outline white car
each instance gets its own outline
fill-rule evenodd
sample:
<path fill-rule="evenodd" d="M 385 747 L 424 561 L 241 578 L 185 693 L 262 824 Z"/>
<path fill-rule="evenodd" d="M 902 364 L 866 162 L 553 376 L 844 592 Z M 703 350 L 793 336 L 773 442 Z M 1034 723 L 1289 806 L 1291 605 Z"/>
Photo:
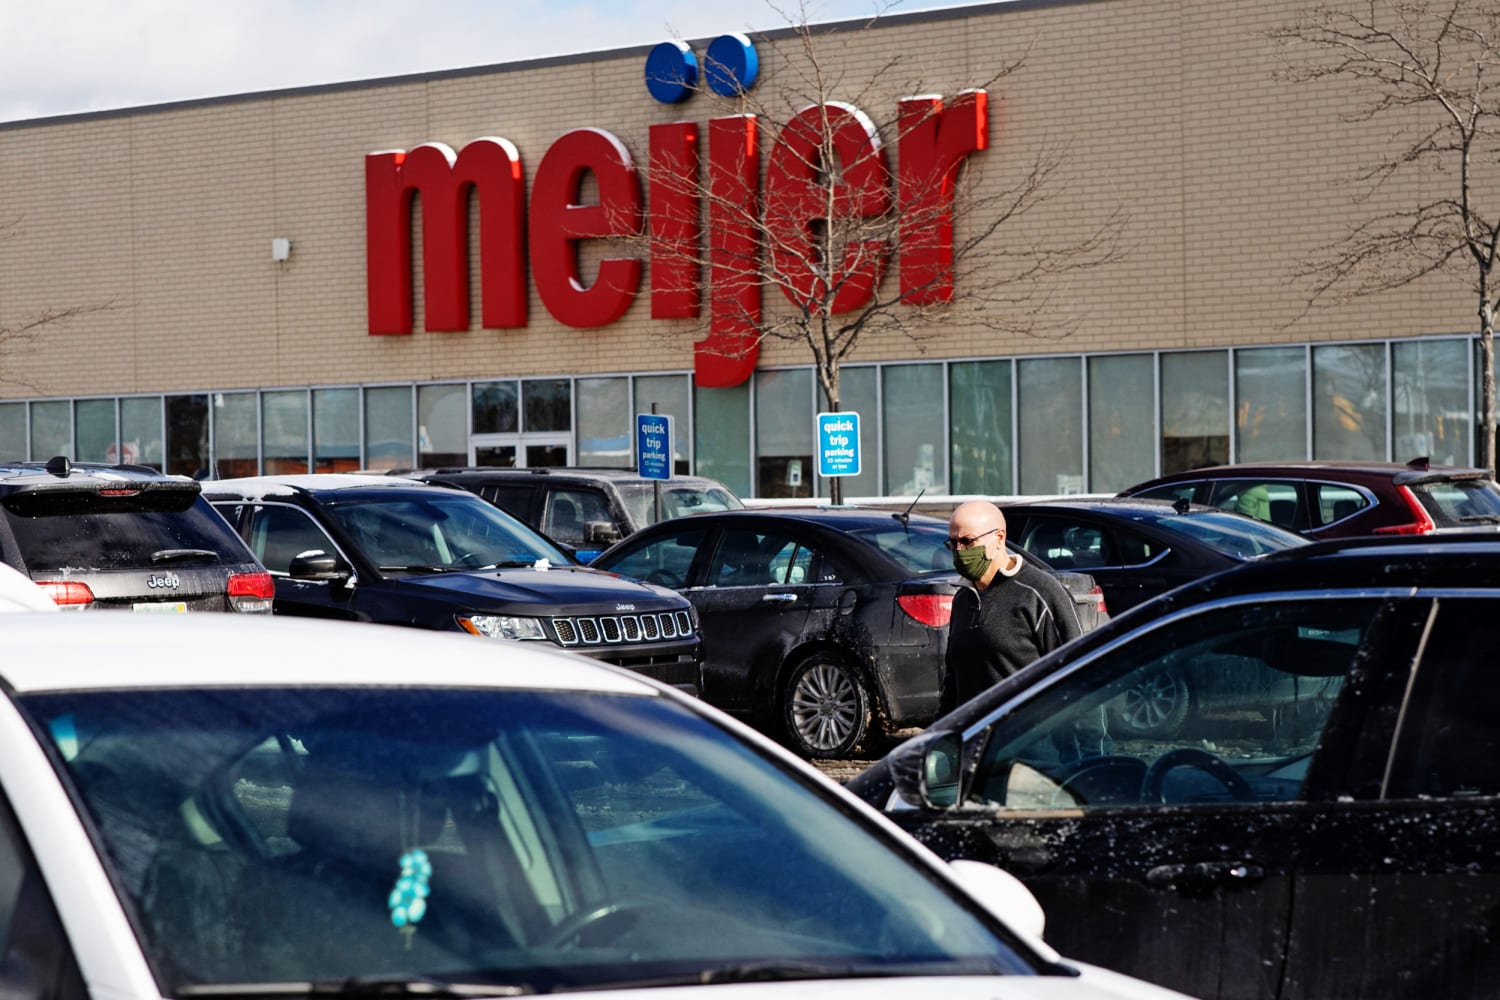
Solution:
<path fill-rule="evenodd" d="M 1041 941 L 1041 909 L 1020 883 L 988 865 L 943 862 L 804 763 L 704 704 L 627 671 L 558 652 L 392 627 L 222 616 L 110 614 L 75 617 L 59 632 L 57 615 L 9 615 L 0 686 L 0 994 L 61 1000 L 150 998 L 465 997 L 618 990 L 637 1000 L 696 986 L 730 996 L 1161 997 L 1175 994 L 1060 958 Z"/>

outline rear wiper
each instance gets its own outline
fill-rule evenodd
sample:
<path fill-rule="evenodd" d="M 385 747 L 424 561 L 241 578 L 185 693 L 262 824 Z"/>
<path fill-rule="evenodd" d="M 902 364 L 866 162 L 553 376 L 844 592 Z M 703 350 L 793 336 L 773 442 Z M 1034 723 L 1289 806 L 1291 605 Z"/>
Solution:
<path fill-rule="evenodd" d="M 530 987 L 512 984 L 476 984 L 449 982 L 428 977 L 390 976 L 371 976 L 346 979 L 290 982 L 193 984 L 179 987 L 173 995 L 177 997 L 198 997 L 244 1000 L 261 997 L 370 998 L 438 998 L 442 1000 L 467 1000 L 471 998 L 520 996 L 535 992 Z"/>
<path fill-rule="evenodd" d="M 177 548 L 158 550 L 152 553 L 150 560 L 152 564 L 157 564 L 171 562 L 179 562 L 202 559 L 217 559 L 219 555 L 216 551 L 198 548 Z"/>
<path fill-rule="evenodd" d="M 1500 514 L 1491 513 L 1489 514 L 1476 514 L 1459 516 L 1457 520 L 1466 523 L 1500 523 Z"/>

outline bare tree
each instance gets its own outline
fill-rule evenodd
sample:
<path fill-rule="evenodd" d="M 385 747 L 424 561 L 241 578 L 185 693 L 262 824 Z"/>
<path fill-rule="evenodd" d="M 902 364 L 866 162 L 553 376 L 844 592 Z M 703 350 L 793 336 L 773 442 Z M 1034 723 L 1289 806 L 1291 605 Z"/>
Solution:
<path fill-rule="evenodd" d="M 1359 297 L 1403 287 L 1436 274 L 1456 279 L 1478 297 L 1481 367 L 1480 464 L 1495 469 L 1494 325 L 1500 290 L 1494 279 L 1500 233 L 1500 6 L 1492 0 L 1370 0 L 1353 4 L 1316 6 L 1301 13 L 1294 24 L 1271 31 L 1269 37 L 1296 50 L 1297 59 L 1283 75 L 1293 82 L 1343 81 L 1354 85 L 1360 99 L 1344 119 L 1379 127 L 1395 137 L 1383 153 L 1359 173 L 1358 203 L 1374 205 L 1396 188 L 1411 195 L 1391 208 L 1379 208 L 1299 268 L 1298 276 L 1311 284 L 1308 305 L 1345 303 Z"/>
<path fill-rule="evenodd" d="M 1117 209 L 1068 233 L 1025 228 L 1028 217 L 1061 193 L 1062 151 L 1033 144 L 1028 158 L 1008 146 L 1002 168 L 985 177 L 968 152 L 989 146 L 989 90 L 1020 70 L 1026 54 L 996 66 L 986 79 L 950 97 L 922 96 L 921 83 L 904 78 L 900 53 L 861 71 L 839 69 L 829 49 L 858 40 L 857 34 L 809 25 L 804 6 L 780 13 L 793 29 L 758 42 L 776 62 L 778 86 L 771 97 L 743 89 L 721 98 L 700 80 L 695 90 L 716 100 L 723 116 L 710 123 L 708 176 L 690 169 L 651 178 L 653 290 L 677 278 L 679 287 L 694 287 L 699 273 L 709 274 L 709 336 L 697 346 L 730 362 L 752 358 L 763 342 L 775 340 L 802 344 L 810 353 L 827 410 L 841 412 L 840 368 L 870 335 L 895 334 L 919 344 L 958 325 L 1029 337 L 1062 337 L 1080 320 L 1058 306 L 1067 276 L 1123 258 L 1124 211 Z M 727 171 L 714 143 L 735 143 L 741 152 L 763 134 L 775 142 L 761 182 L 758 164 L 745 154 Z M 829 487 L 834 503 L 843 502 L 840 478 Z M 709 238 L 701 238 L 699 216 L 707 216 Z M 710 80 L 719 68 L 709 61 L 702 75 Z M 698 316 L 693 303 L 674 315 Z M 900 274 L 886 273 L 897 260 Z"/>

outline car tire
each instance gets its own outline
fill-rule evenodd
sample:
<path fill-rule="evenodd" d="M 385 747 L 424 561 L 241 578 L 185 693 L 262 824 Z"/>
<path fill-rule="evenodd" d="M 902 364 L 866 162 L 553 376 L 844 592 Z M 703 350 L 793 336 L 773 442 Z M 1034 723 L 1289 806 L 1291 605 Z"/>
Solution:
<path fill-rule="evenodd" d="M 865 736 L 870 720 L 870 698 L 859 672 L 845 659 L 834 653 L 822 652 L 812 654 L 799 661 L 788 674 L 781 706 L 781 725 L 786 743 L 798 754 L 809 759 L 837 759 L 849 757 Z"/>
<path fill-rule="evenodd" d="M 1126 737 L 1163 738 L 1175 735 L 1191 715 L 1194 700 L 1191 691 L 1179 670 L 1167 668 L 1149 674 L 1127 688 L 1117 701 L 1111 715 L 1119 735 Z"/>

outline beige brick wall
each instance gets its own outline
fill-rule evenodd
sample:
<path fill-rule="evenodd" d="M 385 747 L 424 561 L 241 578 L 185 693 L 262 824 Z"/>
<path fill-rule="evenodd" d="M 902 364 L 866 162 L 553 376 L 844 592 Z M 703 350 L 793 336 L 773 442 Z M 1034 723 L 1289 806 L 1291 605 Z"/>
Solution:
<path fill-rule="evenodd" d="M 371 338 L 365 331 L 363 160 L 366 153 L 436 141 L 458 148 L 481 136 L 504 136 L 520 148 L 529 179 L 554 138 L 573 127 L 603 127 L 626 141 L 644 172 L 649 124 L 686 118 L 702 122 L 726 109 L 704 94 L 667 108 L 649 99 L 642 82 L 644 49 L 592 57 L 0 127 L 0 155 L 7 166 L 0 246 L 0 326 L 9 329 L 48 309 L 109 306 L 46 328 L 39 342 L 0 358 L 0 397 L 18 397 L 691 368 L 695 323 L 652 321 L 644 293 L 620 322 L 600 330 L 574 330 L 551 320 L 533 290 L 527 329 L 482 330 L 466 332 Z M 977 162 L 981 195 L 1000 191 L 1046 149 L 1062 155 L 1055 189 L 1039 210 L 998 233 L 1007 248 L 1083 234 L 1117 207 L 1128 214 L 1128 257 L 1113 268 L 1075 275 L 1057 287 L 1050 319 L 1077 324 L 1066 337 L 1005 336 L 957 316 L 930 318 L 922 348 L 925 358 L 1115 351 L 1350 339 L 1473 331 L 1475 305 L 1465 289 L 1436 282 L 1297 320 L 1305 300 L 1290 278 L 1293 265 L 1358 217 L 1343 182 L 1379 155 L 1386 136 L 1338 125 L 1339 95 L 1277 82 L 1278 55 L 1262 33 L 1290 20 L 1298 0 L 1084 0 L 1049 4 L 995 4 L 818 37 L 823 67 L 840 81 L 831 96 L 856 103 L 878 122 L 891 120 L 900 96 L 924 91 L 950 95 L 987 79 L 1032 46 L 1023 69 L 991 86 L 993 145 Z M 759 45 L 763 73 L 753 100 L 775 110 L 807 103 L 794 39 Z M 908 337 L 870 336 L 854 361 L 905 359 L 916 351 Z M 775 343 L 762 352 L 762 365 L 805 363 L 806 349 Z M 291 260 L 276 264 L 268 252 L 274 236 L 293 240 Z"/>

